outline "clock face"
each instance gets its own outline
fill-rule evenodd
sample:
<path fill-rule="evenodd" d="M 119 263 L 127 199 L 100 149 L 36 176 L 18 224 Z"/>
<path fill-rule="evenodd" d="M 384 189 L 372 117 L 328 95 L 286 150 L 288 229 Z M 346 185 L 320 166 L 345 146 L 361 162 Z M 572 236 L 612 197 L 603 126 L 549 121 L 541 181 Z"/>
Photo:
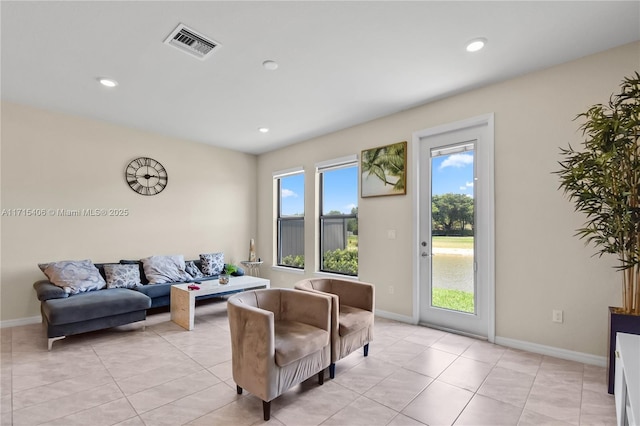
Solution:
<path fill-rule="evenodd" d="M 130 187 L 137 193 L 148 196 L 157 194 L 163 191 L 166 186 L 168 181 L 168 177 L 166 169 L 156 160 L 146 157 L 141 157 L 135 159 L 128 164 L 125 173 L 126 180 Z"/>

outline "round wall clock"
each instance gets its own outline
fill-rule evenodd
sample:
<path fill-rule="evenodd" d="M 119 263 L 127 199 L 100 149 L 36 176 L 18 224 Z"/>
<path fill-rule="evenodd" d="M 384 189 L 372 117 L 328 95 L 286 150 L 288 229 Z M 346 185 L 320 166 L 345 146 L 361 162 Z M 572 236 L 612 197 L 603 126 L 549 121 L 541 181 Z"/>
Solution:
<path fill-rule="evenodd" d="M 168 181 L 168 177 L 166 169 L 157 161 L 151 158 L 145 157 L 140 157 L 131 161 L 127 166 L 125 173 L 125 177 L 130 187 L 136 192 L 142 195 L 155 195 L 163 191 L 166 186 Z"/>

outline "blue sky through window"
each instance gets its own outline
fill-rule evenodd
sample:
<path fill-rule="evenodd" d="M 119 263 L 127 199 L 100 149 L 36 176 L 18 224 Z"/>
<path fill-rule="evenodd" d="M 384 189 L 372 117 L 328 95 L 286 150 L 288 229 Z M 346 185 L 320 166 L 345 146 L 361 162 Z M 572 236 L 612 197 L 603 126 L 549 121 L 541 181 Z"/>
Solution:
<path fill-rule="evenodd" d="M 285 216 L 304 215 L 304 173 L 298 174 L 281 178 L 281 215 Z"/>
<path fill-rule="evenodd" d="M 467 151 L 465 152 L 439 156 L 432 159 L 432 195 L 441 195 L 446 193 L 465 194 L 474 197 L 474 177 L 473 169 L 474 151 Z"/>
<path fill-rule="evenodd" d="M 325 193 L 324 204 L 324 213 L 331 211 L 339 211 L 345 214 L 350 214 L 353 207 L 357 207 L 358 197 L 358 167 L 353 167 L 343 168 L 324 172 L 324 189 Z M 297 175 L 288 176 L 281 178 L 281 215 L 286 216 L 299 215 L 304 214 L 304 174 L 295 174 Z"/>
<path fill-rule="evenodd" d="M 344 214 L 350 214 L 352 209 L 357 207 L 358 195 L 358 167 L 353 167 L 343 168 L 327 171 L 323 173 L 323 184 L 324 188 L 323 201 L 323 215 L 333 211 L 338 211 Z"/>

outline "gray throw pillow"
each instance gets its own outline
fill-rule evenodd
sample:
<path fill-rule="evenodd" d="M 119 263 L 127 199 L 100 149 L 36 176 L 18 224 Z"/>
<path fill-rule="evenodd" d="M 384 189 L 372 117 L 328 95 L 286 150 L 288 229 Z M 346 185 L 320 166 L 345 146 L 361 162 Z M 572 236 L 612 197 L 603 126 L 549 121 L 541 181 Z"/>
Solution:
<path fill-rule="evenodd" d="M 105 264 L 104 269 L 106 278 L 107 288 L 135 288 L 141 286 L 140 274 L 138 265 L 128 264 Z"/>
<path fill-rule="evenodd" d="M 104 278 L 100 275 L 99 271 L 91 260 L 83 260 L 79 261 L 61 261 L 38 264 L 39 267 L 47 277 L 51 283 L 64 289 L 67 294 L 75 294 L 104 288 L 106 285 Z"/>
<path fill-rule="evenodd" d="M 205 276 L 203 274 L 197 266 L 194 261 L 188 261 L 186 262 L 185 263 L 185 269 L 188 274 L 195 279 L 201 278 Z"/>

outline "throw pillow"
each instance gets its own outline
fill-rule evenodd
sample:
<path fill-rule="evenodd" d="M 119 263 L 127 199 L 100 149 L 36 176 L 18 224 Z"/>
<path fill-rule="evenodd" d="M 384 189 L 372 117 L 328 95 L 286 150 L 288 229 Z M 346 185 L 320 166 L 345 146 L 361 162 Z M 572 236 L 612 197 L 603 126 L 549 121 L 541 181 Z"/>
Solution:
<path fill-rule="evenodd" d="M 82 260 L 80 261 L 62 261 L 38 264 L 39 267 L 49 280 L 53 284 L 64 289 L 67 294 L 75 294 L 104 288 L 107 284 L 91 260 Z"/>
<path fill-rule="evenodd" d="M 205 276 L 203 274 L 197 266 L 194 261 L 187 261 L 185 264 L 185 269 L 188 274 L 195 279 L 201 278 Z"/>
<path fill-rule="evenodd" d="M 220 253 L 199 254 L 201 262 L 202 267 L 202 271 L 204 275 L 209 276 L 219 275 L 222 271 L 224 267 L 224 254 L 220 252 Z"/>
<path fill-rule="evenodd" d="M 135 288 L 142 285 L 140 281 L 140 273 L 137 265 L 127 264 L 105 264 L 104 268 L 107 284 L 107 288 Z"/>
<path fill-rule="evenodd" d="M 140 260 L 120 260 L 119 263 L 122 264 L 130 264 L 137 265 L 138 267 L 139 272 L 141 280 L 141 284 L 146 285 L 144 284 L 148 284 L 148 281 L 144 273 L 144 269 L 143 264 Z"/>
<path fill-rule="evenodd" d="M 173 255 L 171 256 L 153 256 L 140 260 L 143 264 L 144 272 L 150 284 L 154 284 L 189 281 L 191 278 L 187 273 L 185 269 L 185 263 L 183 255 Z"/>

